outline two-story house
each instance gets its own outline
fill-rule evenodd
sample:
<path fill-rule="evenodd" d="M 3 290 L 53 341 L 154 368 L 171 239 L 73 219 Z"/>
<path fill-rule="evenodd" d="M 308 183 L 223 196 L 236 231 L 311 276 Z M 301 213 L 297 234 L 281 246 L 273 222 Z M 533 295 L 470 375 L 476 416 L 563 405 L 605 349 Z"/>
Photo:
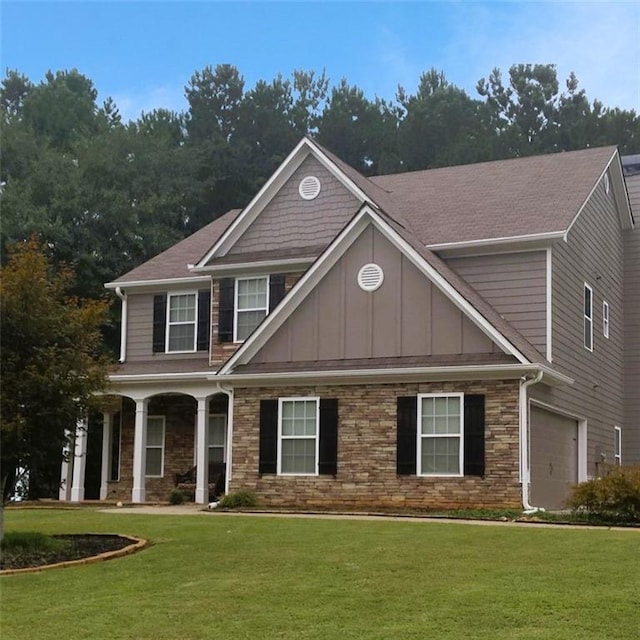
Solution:
<path fill-rule="evenodd" d="M 133 501 L 166 500 L 177 475 L 194 468 L 195 501 L 208 503 L 213 480 L 227 491 L 252 489 L 264 505 L 312 507 L 562 507 L 569 485 L 599 473 L 604 462 L 640 463 L 639 383 L 640 232 L 635 230 L 620 157 L 613 147 L 366 178 L 312 140 L 305 137 L 243 210 L 230 211 L 193 235 L 107 285 L 122 301 L 121 363 L 110 378 L 118 409 L 104 416 L 101 497 Z M 86 434 L 78 432 L 73 466 L 65 467 L 62 497 L 82 500 Z"/>

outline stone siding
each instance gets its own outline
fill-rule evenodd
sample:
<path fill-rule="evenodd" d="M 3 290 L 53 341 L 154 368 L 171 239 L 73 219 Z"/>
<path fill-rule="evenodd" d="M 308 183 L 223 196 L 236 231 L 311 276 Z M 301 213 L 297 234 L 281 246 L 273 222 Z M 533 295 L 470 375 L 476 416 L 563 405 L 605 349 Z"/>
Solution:
<path fill-rule="evenodd" d="M 521 494 L 519 479 L 519 454 L 518 381 L 487 381 L 474 382 L 399 384 L 333 387 L 319 386 L 236 389 L 234 405 L 233 455 L 230 491 L 248 489 L 254 491 L 263 505 L 276 507 L 409 508 L 519 507 Z M 485 395 L 486 410 L 485 477 L 433 477 L 399 476 L 396 472 L 396 397 L 434 392 L 460 392 Z M 338 399 L 338 476 L 293 476 L 259 475 L 259 400 L 298 396 L 315 396 Z"/>

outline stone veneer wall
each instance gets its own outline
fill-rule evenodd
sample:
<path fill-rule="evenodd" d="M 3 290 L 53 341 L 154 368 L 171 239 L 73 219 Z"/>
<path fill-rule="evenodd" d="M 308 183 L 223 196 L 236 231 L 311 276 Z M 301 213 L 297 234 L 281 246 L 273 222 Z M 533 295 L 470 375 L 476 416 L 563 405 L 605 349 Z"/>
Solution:
<path fill-rule="evenodd" d="M 236 389 L 234 404 L 233 447 L 233 471 L 230 490 L 250 489 L 254 491 L 263 505 L 278 507 L 341 507 L 345 508 L 406 507 L 411 508 L 516 507 L 520 506 L 518 385 L 517 381 L 399 384 L 356 386 L 320 386 Z M 486 428 L 485 477 L 437 477 L 397 476 L 396 471 L 396 398 L 420 393 L 460 391 L 471 394 L 485 394 Z M 316 396 L 338 399 L 338 476 L 296 477 L 258 474 L 259 444 L 259 403 L 262 398 Z"/>
<path fill-rule="evenodd" d="M 219 310 L 220 288 L 220 279 L 213 280 L 212 299 L 211 337 L 210 360 L 212 366 L 220 366 L 230 358 L 242 344 L 231 342 L 221 343 L 218 338 Z M 290 273 L 285 275 L 285 293 L 289 292 L 303 274 L 301 273 Z"/>

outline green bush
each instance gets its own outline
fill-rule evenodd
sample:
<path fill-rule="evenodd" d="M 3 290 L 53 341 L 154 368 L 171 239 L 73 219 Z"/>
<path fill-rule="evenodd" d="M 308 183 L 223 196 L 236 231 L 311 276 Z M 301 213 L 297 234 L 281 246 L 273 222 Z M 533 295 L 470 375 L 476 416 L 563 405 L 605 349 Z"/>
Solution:
<path fill-rule="evenodd" d="M 633 523 L 640 522 L 640 467 L 607 466 L 604 476 L 577 485 L 573 488 L 567 503 L 575 512 L 585 512 L 591 516 L 608 521 Z"/>
<path fill-rule="evenodd" d="M 169 495 L 169 503 L 172 505 L 179 505 L 184 503 L 184 495 L 181 490 L 177 488 L 173 488 Z"/>
<path fill-rule="evenodd" d="M 257 505 L 257 498 L 253 492 L 246 490 L 243 490 L 225 495 L 219 503 L 219 507 L 232 509 L 237 508 L 253 507 Z"/>

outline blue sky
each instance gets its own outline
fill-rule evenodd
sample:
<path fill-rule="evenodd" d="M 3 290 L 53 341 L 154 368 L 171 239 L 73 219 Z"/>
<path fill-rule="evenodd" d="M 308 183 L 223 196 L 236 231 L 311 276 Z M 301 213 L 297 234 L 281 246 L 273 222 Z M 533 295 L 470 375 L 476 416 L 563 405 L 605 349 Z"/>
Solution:
<path fill-rule="evenodd" d="M 392 99 L 399 83 L 413 93 L 423 71 L 433 67 L 444 71 L 449 81 L 467 90 L 474 98 L 476 81 L 498 66 L 506 77 L 509 65 L 520 62 L 556 63 L 562 82 L 573 70 L 590 99 L 599 98 L 605 105 L 640 111 L 640 2 L 264 2 L 53 1 L 1 0 L 1 69 L 17 69 L 34 81 L 42 80 L 46 71 L 76 68 L 95 82 L 100 101 L 112 95 L 125 117 L 133 117 L 157 107 L 185 110 L 184 88 L 192 74 L 208 65 L 231 63 L 238 67 L 250 89 L 258 79 L 271 80 L 279 73 L 288 78 L 294 69 L 325 70 L 333 85 L 343 77 L 369 95 Z"/>

